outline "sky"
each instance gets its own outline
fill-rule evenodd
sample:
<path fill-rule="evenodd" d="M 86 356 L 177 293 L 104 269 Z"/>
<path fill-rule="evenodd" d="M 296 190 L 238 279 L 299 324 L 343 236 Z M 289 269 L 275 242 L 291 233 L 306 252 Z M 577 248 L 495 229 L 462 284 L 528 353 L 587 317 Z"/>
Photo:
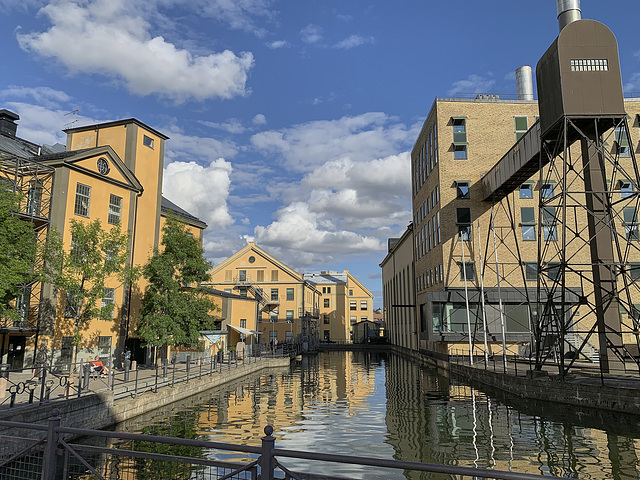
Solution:
<path fill-rule="evenodd" d="M 555 0 L 468 0 L 448 1 L 414 0 L 71 0 L 0 0 L 1 44 L 0 106 L 19 114 L 19 137 L 41 144 L 66 143 L 63 129 L 133 117 L 166 135 L 163 192 L 167 198 L 207 223 L 204 242 L 206 257 L 216 265 L 252 241 L 299 273 L 348 270 L 374 294 L 374 307 L 382 307 L 381 264 L 386 255 L 388 238 L 401 236 L 411 221 L 410 151 L 436 97 L 453 97 L 460 93 L 516 94 L 515 69 L 526 64 L 533 67 L 558 34 Z M 638 0 L 582 0 L 582 16 L 603 22 L 618 36 L 624 92 L 640 92 L 640 39 L 637 34 Z"/>

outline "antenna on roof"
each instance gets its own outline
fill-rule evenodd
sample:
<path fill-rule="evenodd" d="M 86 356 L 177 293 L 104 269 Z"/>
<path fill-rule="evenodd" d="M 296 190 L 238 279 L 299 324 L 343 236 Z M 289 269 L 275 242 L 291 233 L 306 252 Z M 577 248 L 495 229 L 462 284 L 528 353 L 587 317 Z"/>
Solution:
<path fill-rule="evenodd" d="M 79 121 L 76 116 L 76 115 L 79 111 L 79 109 L 76 109 L 72 111 L 64 114 L 64 116 L 66 116 L 73 115 L 73 119 L 71 122 L 64 124 L 64 127 L 67 127 L 72 126 Z"/>

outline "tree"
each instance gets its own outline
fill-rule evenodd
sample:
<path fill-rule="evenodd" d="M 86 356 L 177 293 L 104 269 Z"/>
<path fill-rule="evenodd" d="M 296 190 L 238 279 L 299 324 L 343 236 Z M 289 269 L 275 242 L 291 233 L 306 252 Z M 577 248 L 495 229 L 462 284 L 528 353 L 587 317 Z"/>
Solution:
<path fill-rule="evenodd" d="M 69 251 L 64 250 L 61 234 L 53 229 L 48 236 L 45 251 L 45 267 L 44 272 L 46 280 L 51 283 L 56 291 L 66 296 L 65 305 L 65 317 L 73 319 L 73 341 L 74 347 L 72 364 L 75 360 L 82 333 L 92 319 L 112 320 L 114 303 L 103 303 L 106 284 L 114 285 L 114 281 L 118 281 L 120 285 L 131 285 L 140 276 L 140 268 L 129 265 L 130 253 L 128 248 L 130 235 L 122 232 L 119 224 L 111 226 L 109 230 L 103 229 L 99 219 L 86 223 L 72 219 L 70 223 L 71 247 Z"/>
<path fill-rule="evenodd" d="M 214 318 L 209 314 L 217 309 L 215 303 L 205 294 L 197 288 L 200 283 L 209 279 L 208 271 L 213 267 L 204 257 L 204 251 L 199 242 L 187 232 L 186 225 L 170 215 L 165 222 L 161 244 L 161 251 L 155 251 L 153 256 L 143 268 L 143 275 L 149 282 L 142 300 L 142 316 L 136 332 L 149 346 L 173 346 L 196 347 L 201 339 L 199 331 L 214 328 Z"/>
<path fill-rule="evenodd" d="M 28 284 L 37 279 L 38 272 L 33 270 L 36 256 L 36 240 L 32 224 L 22 220 L 15 215 L 19 208 L 21 197 L 12 191 L 5 188 L 0 188 L 0 319 L 6 319 L 11 322 L 20 320 L 22 315 L 18 311 L 18 304 L 17 299 L 22 293 L 21 286 Z"/>

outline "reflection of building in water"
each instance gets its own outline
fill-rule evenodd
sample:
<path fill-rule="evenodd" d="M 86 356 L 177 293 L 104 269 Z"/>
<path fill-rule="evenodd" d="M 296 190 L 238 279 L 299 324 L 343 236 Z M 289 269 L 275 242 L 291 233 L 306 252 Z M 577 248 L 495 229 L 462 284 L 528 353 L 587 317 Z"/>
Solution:
<path fill-rule="evenodd" d="M 520 472 L 564 476 L 570 473 L 583 479 L 618 478 L 637 479 L 636 467 L 640 450 L 640 440 L 599 430 L 570 425 L 523 414 L 467 386 L 450 383 L 448 378 L 438 375 L 436 371 L 421 367 L 402 357 L 389 355 L 386 371 L 387 410 L 386 423 L 389 432 L 388 441 L 396 450 L 396 457 L 408 461 L 451 464 Z M 420 478 L 417 472 L 407 478 Z"/>

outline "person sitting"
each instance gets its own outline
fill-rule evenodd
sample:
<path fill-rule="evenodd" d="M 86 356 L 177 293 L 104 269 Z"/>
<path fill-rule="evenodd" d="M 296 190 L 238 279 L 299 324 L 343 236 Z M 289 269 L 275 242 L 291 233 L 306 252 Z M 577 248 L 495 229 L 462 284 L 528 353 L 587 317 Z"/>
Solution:
<path fill-rule="evenodd" d="M 92 365 L 96 372 L 102 377 L 104 377 L 108 372 L 108 370 L 103 364 L 100 360 L 99 356 L 96 356 L 94 361 L 91 362 Z"/>

